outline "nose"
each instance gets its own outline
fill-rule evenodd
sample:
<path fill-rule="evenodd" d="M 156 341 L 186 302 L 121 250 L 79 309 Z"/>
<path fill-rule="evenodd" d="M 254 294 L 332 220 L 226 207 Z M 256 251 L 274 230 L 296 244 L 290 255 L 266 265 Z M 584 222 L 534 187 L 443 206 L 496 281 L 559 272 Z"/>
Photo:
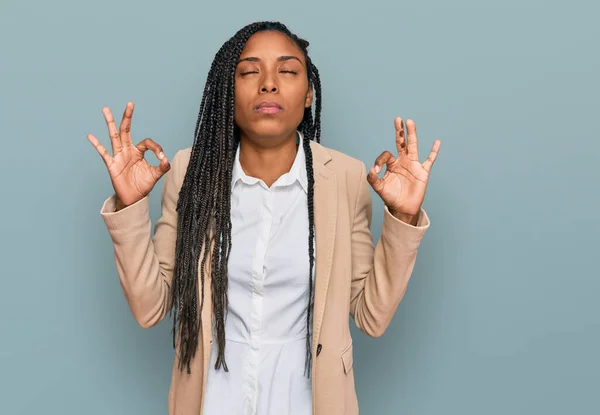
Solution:
<path fill-rule="evenodd" d="M 276 93 L 277 91 L 277 87 L 274 85 L 270 84 L 266 84 L 262 86 L 261 91 L 263 93 Z"/>
<path fill-rule="evenodd" d="M 274 76 L 270 73 L 265 73 L 265 75 L 263 78 L 261 88 L 261 93 L 277 93 L 278 89 L 276 81 Z"/>

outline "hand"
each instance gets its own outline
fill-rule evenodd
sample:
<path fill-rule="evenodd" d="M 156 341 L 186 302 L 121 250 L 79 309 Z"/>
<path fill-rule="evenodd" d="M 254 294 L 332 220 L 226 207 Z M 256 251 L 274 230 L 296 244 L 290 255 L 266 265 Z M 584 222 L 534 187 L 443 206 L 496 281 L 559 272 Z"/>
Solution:
<path fill-rule="evenodd" d="M 135 146 L 133 145 L 130 134 L 132 117 L 134 109 L 134 102 L 128 102 L 118 131 L 111 110 L 105 106 L 102 111 L 107 124 L 113 153 L 112 157 L 106 149 L 93 134 L 89 134 L 87 138 L 97 150 L 107 166 L 117 199 L 117 204 L 122 207 L 131 205 L 147 196 L 158 181 L 171 167 L 163 152 L 162 147 L 148 137 Z M 153 151 L 160 161 L 159 166 L 152 166 L 144 158 L 144 153 L 148 150 Z"/>
<path fill-rule="evenodd" d="M 389 151 L 385 151 L 378 156 L 367 177 L 368 182 L 382 199 L 392 214 L 397 218 L 413 223 L 417 217 L 424 199 L 430 171 L 439 151 L 441 144 L 440 140 L 436 140 L 428 157 L 424 163 L 420 163 L 418 153 L 418 143 L 415 123 L 411 120 L 406 120 L 406 129 L 409 135 L 406 140 L 402 119 L 398 116 L 395 120 L 396 136 L 396 145 L 399 157 L 394 157 Z M 385 163 L 386 170 L 382 179 L 377 176 Z"/>

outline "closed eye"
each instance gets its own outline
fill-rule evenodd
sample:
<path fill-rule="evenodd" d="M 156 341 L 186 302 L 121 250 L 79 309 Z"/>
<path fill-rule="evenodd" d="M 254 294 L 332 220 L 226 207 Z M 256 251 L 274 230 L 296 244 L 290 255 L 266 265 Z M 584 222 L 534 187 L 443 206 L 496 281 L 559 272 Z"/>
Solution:
<path fill-rule="evenodd" d="M 240 76 L 243 76 L 251 74 L 258 74 L 258 71 L 248 71 L 244 72 L 242 72 L 241 71 Z M 297 75 L 297 71 L 285 70 L 281 70 L 280 73 L 285 73 Z"/>

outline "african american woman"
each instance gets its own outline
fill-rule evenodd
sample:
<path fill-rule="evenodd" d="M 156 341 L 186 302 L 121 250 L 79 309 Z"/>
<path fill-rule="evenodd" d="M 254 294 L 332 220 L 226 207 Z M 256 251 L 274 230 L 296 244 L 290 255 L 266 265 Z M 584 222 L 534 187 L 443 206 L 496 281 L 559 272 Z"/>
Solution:
<path fill-rule="evenodd" d="M 385 332 L 407 288 L 421 241 L 430 223 L 422 206 L 430 173 L 441 144 L 437 139 L 426 161 L 420 163 L 415 122 L 395 118 L 397 155 L 384 151 L 368 170 L 363 162 L 321 145 L 321 85 L 318 71 L 308 54 L 308 42 L 291 33 L 281 22 L 257 22 L 241 29 L 218 50 L 209 70 L 191 147 L 177 151 L 169 163 L 160 145 L 148 138 L 134 146 L 130 130 L 135 104 L 128 102 L 118 129 L 109 107 L 103 109 L 112 147 L 112 156 L 93 134 L 87 135 L 107 166 L 115 193 L 104 201 L 100 212 L 113 242 L 116 265 L 123 290 L 134 318 L 144 328 L 155 326 L 169 313 L 172 318 L 175 356 L 168 399 L 169 414 L 346 415 L 359 413 L 354 381 L 352 341 L 348 315 L 368 336 L 379 337 Z M 370 229 L 372 212 L 369 184 L 385 203 L 380 240 L 374 246 Z M 161 214 L 152 231 L 148 195 L 163 174 Z M 150 165 L 143 156 L 148 149 L 160 159 L 158 166 Z"/>

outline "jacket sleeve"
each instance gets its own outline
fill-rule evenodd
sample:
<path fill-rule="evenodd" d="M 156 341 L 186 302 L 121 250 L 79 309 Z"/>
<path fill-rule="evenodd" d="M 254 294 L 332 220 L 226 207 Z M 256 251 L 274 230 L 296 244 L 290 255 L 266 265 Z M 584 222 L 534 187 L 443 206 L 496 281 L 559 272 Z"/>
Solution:
<path fill-rule="evenodd" d="M 161 215 L 155 225 L 153 237 L 151 233 L 152 224 L 149 212 L 149 196 L 117 212 L 114 212 L 116 198 L 114 194 L 105 200 L 100 212 L 113 242 L 115 262 L 121 285 L 133 316 L 140 326 L 147 329 L 160 322 L 169 310 L 169 289 L 173 276 L 174 269 L 177 223 L 177 215 L 176 208 L 183 175 L 180 174 L 181 164 L 181 151 L 177 151 L 171 162 L 171 168 L 163 177 L 161 205 Z"/>
<path fill-rule="evenodd" d="M 413 226 L 396 219 L 384 205 L 384 217 L 380 239 L 374 247 L 370 228 L 372 217 L 372 204 L 369 187 L 366 177 L 366 166 L 361 162 L 361 170 L 358 186 L 352 232 L 351 250 L 352 254 L 352 275 L 350 311 L 358 328 L 370 336 L 379 337 L 385 332 L 405 292 L 414 267 L 420 242 L 430 225 L 429 219 L 425 211 L 421 208 L 417 225 Z"/>

